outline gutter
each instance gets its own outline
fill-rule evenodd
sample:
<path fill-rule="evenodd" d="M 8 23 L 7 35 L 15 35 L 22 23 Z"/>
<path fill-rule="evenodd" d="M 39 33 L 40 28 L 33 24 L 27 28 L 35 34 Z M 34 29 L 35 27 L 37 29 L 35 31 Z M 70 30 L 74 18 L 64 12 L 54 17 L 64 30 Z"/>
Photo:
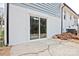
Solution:
<path fill-rule="evenodd" d="M 61 33 L 63 33 L 63 8 L 65 7 L 64 3 L 63 6 L 61 8 Z"/>
<path fill-rule="evenodd" d="M 9 44 L 9 3 L 7 3 L 7 12 L 6 10 L 7 14 L 6 13 L 7 17 L 6 21 L 7 23 L 6 22 L 7 28 L 6 27 L 7 32 L 6 35 L 7 35 L 6 39 L 7 38 L 6 46 L 10 45 Z"/>

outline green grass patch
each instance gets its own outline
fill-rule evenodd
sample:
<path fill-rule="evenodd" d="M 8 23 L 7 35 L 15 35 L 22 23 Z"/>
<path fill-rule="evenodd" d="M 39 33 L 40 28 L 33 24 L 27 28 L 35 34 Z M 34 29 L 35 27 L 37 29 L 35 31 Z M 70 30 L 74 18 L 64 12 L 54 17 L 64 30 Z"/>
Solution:
<path fill-rule="evenodd" d="M 0 37 L 4 37 L 4 31 L 0 31 Z"/>

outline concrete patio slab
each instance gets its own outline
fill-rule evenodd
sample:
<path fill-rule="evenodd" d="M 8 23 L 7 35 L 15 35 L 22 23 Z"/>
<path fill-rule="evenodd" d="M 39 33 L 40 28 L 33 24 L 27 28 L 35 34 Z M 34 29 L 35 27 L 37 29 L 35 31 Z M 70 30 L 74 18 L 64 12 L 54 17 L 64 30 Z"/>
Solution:
<path fill-rule="evenodd" d="M 77 44 L 73 42 L 71 42 L 64 40 L 63 41 L 54 39 L 52 40 L 47 39 L 45 40 L 34 41 L 30 42 L 16 45 L 11 48 L 11 55 L 17 56 L 15 55 L 22 56 L 78 56 L 79 54 L 79 44 Z"/>

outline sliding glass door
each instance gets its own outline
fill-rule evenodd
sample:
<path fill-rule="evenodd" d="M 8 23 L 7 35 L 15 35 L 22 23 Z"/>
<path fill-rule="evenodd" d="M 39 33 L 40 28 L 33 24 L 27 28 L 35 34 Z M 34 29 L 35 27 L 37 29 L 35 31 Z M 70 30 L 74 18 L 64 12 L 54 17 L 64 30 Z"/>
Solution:
<path fill-rule="evenodd" d="M 35 39 L 46 38 L 46 36 L 47 30 L 46 32 L 47 28 L 46 24 L 47 26 L 46 22 L 47 22 L 45 18 L 36 17 L 34 16 L 30 16 L 30 38 L 31 40 Z"/>

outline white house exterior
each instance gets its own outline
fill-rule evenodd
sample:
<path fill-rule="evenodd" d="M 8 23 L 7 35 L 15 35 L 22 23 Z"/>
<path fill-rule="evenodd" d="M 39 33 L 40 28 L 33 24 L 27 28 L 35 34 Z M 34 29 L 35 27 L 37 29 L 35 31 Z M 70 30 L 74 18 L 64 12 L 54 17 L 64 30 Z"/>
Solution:
<path fill-rule="evenodd" d="M 10 3 L 5 6 L 8 7 L 4 9 L 7 9 L 7 12 L 5 12 L 5 20 L 6 18 L 5 25 L 6 25 L 5 29 L 7 28 L 7 30 L 5 30 L 5 37 L 6 37 L 5 40 L 5 44 L 14 45 L 26 42 L 29 42 L 35 40 L 41 40 L 49 38 L 56 34 L 60 34 L 61 32 L 65 32 L 67 27 L 66 28 L 67 24 L 69 27 L 72 21 L 73 24 L 74 22 L 73 18 L 71 21 L 68 19 L 67 20 L 67 21 L 64 20 L 63 19 L 64 17 L 64 11 L 66 7 L 63 8 L 63 12 L 62 9 L 62 8 L 64 4 L 58 3 Z M 70 8 L 69 11 L 70 12 L 77 17 L 76 13 L 75 15 L 74 13 Z M 69 17 L 68 15 L 67 13 L 67 17 Z M 62 20 L 63 20 L 63 22 L 63 23 L 62 22 L 61 24 Z M 62 25 L 62 24 L 63 24 L 63 28 Z M 75 28 L 74 26 L 73 28 Z"/>
<path fill-rule="evenodd" d="M 63 32 L 66 32 L 66 29 L 74 29 L 78 30 L 78 18 L 79 18 L 77 14 L 68 6 L 65 4 L 64 3 L 65 6 L 63 8 Z"/>

